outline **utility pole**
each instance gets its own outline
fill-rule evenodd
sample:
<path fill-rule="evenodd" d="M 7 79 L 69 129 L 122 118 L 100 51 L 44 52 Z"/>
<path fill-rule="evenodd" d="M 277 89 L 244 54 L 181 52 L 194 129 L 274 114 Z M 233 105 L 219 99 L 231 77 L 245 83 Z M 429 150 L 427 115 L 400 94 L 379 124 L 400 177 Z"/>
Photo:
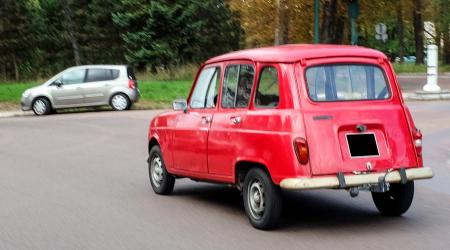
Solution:
<path fill-rule="evenodd" d="M 276 19 L 275 40 L 275 44 L 276 46 L 289 43 L 288 42 L 289 26 L 289 10 L 288 1 L 286 0 L 277 0 L 277 12 Z"/>

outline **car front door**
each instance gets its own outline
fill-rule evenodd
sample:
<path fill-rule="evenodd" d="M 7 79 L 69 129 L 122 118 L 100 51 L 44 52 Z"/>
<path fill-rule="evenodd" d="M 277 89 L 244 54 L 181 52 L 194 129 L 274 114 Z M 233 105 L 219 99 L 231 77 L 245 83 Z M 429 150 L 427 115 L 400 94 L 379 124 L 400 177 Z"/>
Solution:
<path fill-rule="evenodd" d="M 174 168 L 181 170 L 192 172 L 206 173 L 208 169 L 207 162 L 207 155 L 208 135 L 216 107 L 218 88 L 220 84 L 221 74 L 221 70 L 220 65 L 214 65 L 210 66 L 205 66 L 198 75 L 194 88 L 188 102 L 188 110 L 179 115 L 177 119 L 176 126 L 173 133 L 173 146 Z"/>
<path fill-rule="evenodd" d="M 83 101 L 83 93 L 82 86 L 84 82 L 86 71 L 85 69 L 72 69 L 63 73 L 62 76 L 53 82 L 50 87 L 51 88 L 51 92 L 55 107 L 58 108 L 76 106 L 82 105 Z"/>
<path fill-rule="evenodd" d="M 214 121 L 211 126 L 208 141 L 208 165 L 209 173 L 217 176 L 228 177 L 232 176 L 235 163 L 239 156 L 239 154 L 243 154 L 242 150 L 246 150 L 244 147 L 247 138 L 246 134 L 247 132 L 241 129 L 243 123 L 245 123 L 245 119 L 248 109 L 255 73 L 254 66 L 251 62 L 241 61 L 230 63 L 226 66 L 221 94 L 220 107 L 215 113 L 214 117 Z"/>

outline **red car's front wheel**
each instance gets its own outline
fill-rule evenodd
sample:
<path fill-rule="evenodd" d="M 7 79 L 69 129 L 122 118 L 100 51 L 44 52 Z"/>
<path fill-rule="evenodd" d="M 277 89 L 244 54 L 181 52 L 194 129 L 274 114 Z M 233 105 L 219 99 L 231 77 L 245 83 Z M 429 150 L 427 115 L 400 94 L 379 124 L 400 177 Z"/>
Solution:
<path fill-rule="evenodd" d="M 160 148 L 157 144 L 150 149 L 148 162 L 149 166 L 149 177 L 152 188 L 155 193 L 164 195 L 172 192 L 174 187 L 175 179 L 171 174 L 167 172 L 161 152 Z"/>

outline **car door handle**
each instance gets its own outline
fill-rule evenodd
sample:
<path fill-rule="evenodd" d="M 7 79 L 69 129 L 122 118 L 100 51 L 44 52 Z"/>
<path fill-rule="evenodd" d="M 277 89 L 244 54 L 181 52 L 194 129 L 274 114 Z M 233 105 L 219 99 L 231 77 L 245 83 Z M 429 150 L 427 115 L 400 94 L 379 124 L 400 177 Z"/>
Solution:
<path fill-rule="evenodd" d="M 239 124 L 241 121 L 241 117 L 239 116 L 234 116 L 229 119 L 231 120 L 233 124 Z"/>
<path fill-rule="evenodd" d="M 210 116 L 202 116 L 202 122 L 206 124 L 210 123 L 212 119 L 211 118 Z"/>

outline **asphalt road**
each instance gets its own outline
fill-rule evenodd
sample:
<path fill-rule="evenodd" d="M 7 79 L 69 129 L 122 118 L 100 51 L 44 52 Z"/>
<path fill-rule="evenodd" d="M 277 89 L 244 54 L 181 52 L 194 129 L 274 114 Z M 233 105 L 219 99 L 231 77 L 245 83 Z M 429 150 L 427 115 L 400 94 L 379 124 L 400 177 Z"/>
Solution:
<path fill-rule="evenodd" d="M 388 218 L 380 216 L 373 204 L 369 193 L 362 193 L 356 198 L 351 198 L 347 192 L 330 190 L 284 193 L 285 205 L 280 228 L 269 232 L 254 230 L 247 221 L 239 193 L 227 186 L 193 182 L 185 179 L 177 180 L 173 196 L 156 196 L 149 186 L 146 162 L 147 152 L 146 139 L 148 123 L 155 111 L 97 112 L 62 114 L 39 117 L 32 116 L 0 119 L 0 249 L 354 249 L 450 249 L 450 122 L 450 103 L 442 102 L 409 103 L 417 124 L 425 134 L 424 145 L 425 164 L 434 168 L 437 175 L 433 180 L 416 182 L 415 200 L 411 208 L 402 218 Z"/>

